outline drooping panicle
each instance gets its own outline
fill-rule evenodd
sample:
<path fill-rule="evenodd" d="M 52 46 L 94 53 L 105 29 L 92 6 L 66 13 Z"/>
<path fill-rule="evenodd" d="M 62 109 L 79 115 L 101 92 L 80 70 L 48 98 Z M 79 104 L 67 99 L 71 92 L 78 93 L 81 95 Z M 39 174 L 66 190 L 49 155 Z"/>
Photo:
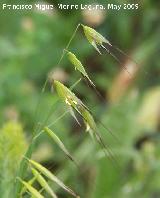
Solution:
<path fill-rule="evenodd" d="M 95 138 L 96 140 L 103 149 L 107 157 L 108 157 L 108 154 L 110 154 L 110 157 L 113 158 L 113 156 L 112 154 L 107 147 L 103 142 L 102 138 L 101 137 L 100 133 L 98 133 L 98 130 L 97 125 L 94 119 L 94 118 L 90 112 L 90 111 L 87 107 L 87 106 L 83 104 L 81 100 L 72 92 L 65 86 L 61 83 L 57 81 L 56 81 L 57 91 L 58 95 L 64 100 L 62 101 L 66 101 L 66 96 L 67 98 L 67 104 L 71 107 L 78 112 L 78 113 L 82 118 L 86 126 L 86 131 L 88 131 L 92 138 Z M 60 90 L 60 91 L 58 90 L 59 88 Z M 68 99 L 69 97 L 69 101 Z"/>

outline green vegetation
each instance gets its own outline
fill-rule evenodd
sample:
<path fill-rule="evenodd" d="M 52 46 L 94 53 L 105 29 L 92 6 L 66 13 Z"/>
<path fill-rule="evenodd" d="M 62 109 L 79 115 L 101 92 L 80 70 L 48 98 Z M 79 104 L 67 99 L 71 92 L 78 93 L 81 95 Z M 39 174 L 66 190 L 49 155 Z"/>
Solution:
<path fill-rule="evenodd" d="M 1 26 L 0 33 L 0 109 L 0 134 L 0 165 L 1 171 L 0 192 L 1 198 L 38 197 L 59 197 L 63 198 L 68 197 L 100 198 L 115 197 L 121 198 L 126 197 L 130 198 L 135 197 L 141 198 L 160 197 L 160 145 L 160 99 L 160 66 L 158 56 L 160 30 L 158 26 L 158 3 L 148 0 L 141 4 L 141 8 L 137 10 L 109 11 L 95 13 L 77 10 L 65 11 L 58 10 L 43 12 L 33 10 L 29 12 L 25 11 L 16 12 L 12 11 L 0 12 L 0 22 Z M 80 3 L 92 3 L 86 0 Z M 73 1 L 68 0 L 67 4 Z"/>

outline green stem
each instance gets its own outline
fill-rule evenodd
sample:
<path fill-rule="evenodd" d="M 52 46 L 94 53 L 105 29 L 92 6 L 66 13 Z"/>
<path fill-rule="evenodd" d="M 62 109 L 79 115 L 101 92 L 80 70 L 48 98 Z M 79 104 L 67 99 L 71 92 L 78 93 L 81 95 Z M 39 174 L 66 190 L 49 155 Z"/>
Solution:
<path fill-rule="evenodd" d="M 63 50 L 62 54 L 58 63 L 58 66 L 60 64 L 66 52 L 67 50 L 68 52 L 68 49 L 77 32 L 79 27 L 80 27 L 80 24 L 78 24 L 72 36 L 71 37 L 71 38 L 67 44 L 65 48 L 65 50 Z"/>
<path fill-rule="evenodd" d="M 25 159 L 26 158 L 23 158 L 20 163 L 20 165 L 17 175 L 17 177 L 22 179 L 26 176 L 25 175 L 28 165 Z M 25 157 L 30 158 L 31 158 L 35 145 L 37 139 L 34 139 L 34 137 L 31 143 L 28 148 L 27 152 L 25 153 Z M 18 180 L 16 180 L 15 187 L 15 198 L 19 198 L 19 195 L 21 191 L 22 187 L 22 183 Z M 47 85 L 48 79 L 49 78 L 47 78 L 43 86 L 41 91 L 41 95 L 38 102 L 37 107 L 36 105 L 35 116 L 36 116 L 40 103 L 42 96 L 45 91 Z M 72 41 L 75 36 L 80 25 L 81 24 L 78 24 L 65 49 L 68 49 Z M 58 65 L 60 64 L 65 54 L 65 53 L 64 49 L 63 52 L 61 56 L 59 62 L 58 60 Z M 41 131 L 37 130 L 34 130 L 34 135 L 39 135 L 37 134 Z"/>

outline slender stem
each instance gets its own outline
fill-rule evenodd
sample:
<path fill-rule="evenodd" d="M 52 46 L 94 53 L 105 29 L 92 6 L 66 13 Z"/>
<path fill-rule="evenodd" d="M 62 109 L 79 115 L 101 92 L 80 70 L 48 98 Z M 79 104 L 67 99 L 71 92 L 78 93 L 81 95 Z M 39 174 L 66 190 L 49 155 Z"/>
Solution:
<path fill-rule="evenodd" d="M 81 24 L 78 24 L 73 34 L 66 47 L 66 49 L 68 49 L 71 43 L 77 32 L 80 25 Z"/>
<path fill-rule="evenodd" d="M 81 78 L 77 80 L 70 88 L 70 90 L 73 90 L 74 88 L 82 79 Z"/>
<path fill-rule="evenodd" d="M 63 58 L 71 43 L 77 32 L 80 25 L 81 24 L 78 24 L 72 36 L 71 37 L 71 38 L 67 44 L 65 48 L 65 50 L 63 50 L 62 54 L 58 63 L 58 66 L 60 64 Z"/>
<path fill-rule="evenodd" d="M 51 123 L 46 127 L 51 127 L 52 126 L 67 114 L 69 111 L 65 111 L 64 113 L 55 120 L 53 120 L 55 121 Z M 70 88 L 71 91 L 81 80 L 81 78 L 77 80 Z M 41 130 L 40 131 L 33 139 L 37 139 L 44 131 L 43 129 Z M 49 115 L 46 117 L 48 118 L 51 114 L 49 111 Z M 45 120 L 47 121 L 48 119 Z M 45 125 L 44 123 L 43 125 Z"/>
<path fill-rule="evenodd" d="M 52 126 L 65 116 L 69 111 L 65 111 L 62 115 L 57 118 L 54 122 L 50 123 L 47 127 L 51 127 Z M 43 129 L 33 138 L 34 140 L 37 139 L 42 133 L 43 135 L 44 130 Z"/>
<path fill-rule="evenodd" d="M 60 64 L 65 54 L 69 47 L 77 32 L 79 27 L 80 27 L 80 24 L 78 24 L 70 39 L 65 48 L 65 50 L 63 50 L 62 54 L 57 64 L 58 66 Z M 39 106 L 41 101 L 42 96 L 45 91 L 48 81 L 48 77 L 47 77 L 42 88 L 40 97 L 36 107 L 35 113 L 35 117 L 37 117 L 38 111 Z M 36 131 L 35 129 L 33 134 L 37 133 L 36 132 Z M 35 125 L 34 128 L 36 128 Z"/>
<path fill-rule="evenodd" d="M 23 178 L 25 174 L 25 172 L 27 168 L 27 164 L 23 158 L 20 163 L 20 165 L 18 173 L 17 172 L 18 177 L 23 179 Z M 42 96 L 45 91 L 48 81 L 48 76 L 47 79 L 46 79 L 42 88 L 40 97 L 38 103 L 36 107 L 35 113 L 35 117 L 37 117 L 38 112 L 38 108 L 39 108 Z M 15 189 L 15 198 L 18 198 L 19 197 L 19 193 L 21 192 L 22 185 L 20 181 L 18 180 L 16 180 Z M 31 158 L 33 150 L 35 145 L 35 141 L 33 141 L 29 146 L 29 147 L 25 155 L 26 156 L 29 158 Z M 66 48 L 65 49 L 68 49 L 72 41 L 75 36 L 80 25 L 79 23 L 76 28 L 71 37 L 71 38 L 67 44 Z M 59 62 L 58 60 L 58 65 L 60 64 L 65 54 L 65 52 L 63 49 L 63 52 L 61 56 Z M 34 129 L 33 135 L 34 134 L 36 134 L 40 131 Z"/>

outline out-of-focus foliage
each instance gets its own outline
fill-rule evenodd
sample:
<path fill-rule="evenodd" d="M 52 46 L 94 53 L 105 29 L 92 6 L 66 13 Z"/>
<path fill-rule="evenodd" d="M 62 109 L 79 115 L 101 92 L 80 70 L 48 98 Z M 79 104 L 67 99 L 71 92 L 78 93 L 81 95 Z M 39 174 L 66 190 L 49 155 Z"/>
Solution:
<path fill-rule="evenodd" d="M 105 198 L 109 197 L 128 198 L 136 197 L 141 198 L 160 197 L 160 120 L 160 92 L 159 88 L 160 78 L 160 67 L 159 58 L 160 42 L 159 37 L 160 33 L 158 1 L 148 0 L 139 2 L 139 10 L 123 10 L 119 11 L 107 10 L 102 12 L 81 10 L 60 11 L 56 6 L 60 1 L 47 1 L 42 2 L 53 3 L 55 7 L 54 11 L 43 12 L 39 11 L 0 11 L 0 117 L 0 125 L 9 120 L 17 120 L 23 124 L 26 136 L 30 140 L 34 130 L 41 126 L 57 121 L 51 128 L 56 131 L 58 136 L 79 163 L 80 169 L 76 168 L 63 154 L 57 145 L 44 133 L 37 138 L 37 143 L 33 157 L 59 177 L 65 183 L 70 186 L 84 198 Z M 63 50 L 71 37 L 78 23 L 82 23 L 94 28 L 112 43 L 122 49 L 139 64 L 137 65 L 128 57 L 114 51 L 122 63 L 121 65 L 105 52 L 100 56 L 85 38 L 82 27 L 77 33 L 68 50 L 74 52 L 79 60 L 83 62 L 89 76 L 94 82 L 98 90 L 104 97 L 106 102 L 100 98 L 82 81 L 75 86 L 73 91 L 91 110 L 98 124 L 98 128 L 105 142 L 109 145 L 118 164 L 118 168 L 114 166 L 111 159 L 106 159 L 101 149 L 85 132 L 85 126 L 80 127 L 68 113 L 61 120 L 55 120 L 66 111 L 65 106 L 59 102 L 53 88 L 48 84 L 45 93 L 41 94 L 42 87 L 47 76 L 51 83 L 54 78 L 70 87 L 81 77 L 80 73 L 74 70 L 65 55 L 61 63 L 57 65 Z M 17 169 L 16 163 L 24 153 L 25 146 L 21 149 L 21 144 L 26 144 L 23 135 L 17 138 L 12 135 L 22 133 L 21 127 L 9 122 L 1 131 L 0 141 L 6 130 L 8 135 L 0 154 L 5 160 L 0 160 L 1 174 L 1 186 L 6 185 Z M 57 195 L 62 198 L 67 196 L 60 188 L 51 185 Z M 118 138 L 120 143 L 113 138 L 102 125 L 101 122 L 109 128 Z M 8 142 L 11 142 L 14 149 L 4 156 L 4 149 L 8 148 Z M 9 158 L 14 166 L 12 172 L 5 161 Z M 127 1 L 115 0 L 114 3 L 130 3 Z M 72 0 L 66 0 L 62 3 L 74 4 Z M 92 4 L 92 1 L 84 0 L 80 3 Z M 4 198 L 8 198 L 8 192 L 2 192 Z M 111 2 L 103 0 L 97 2 L 106 4 Z M 129 71 L 130 75 L 125 71 L 123 66 Z M 38 1 L 28 1 L 33 4 Z M 34 111 L 38 103 L 38 110 Z M 14 5 L 20 1 L 15 0 Z M 27 2 L 22 0 L 22 4 Z M 3 187 L 1 191 L 7 188 Z"/>
<path fill-rule="evenodd" d="M 20 124 L 16 122 L 11 122 L 11 121 L 7 123 L 0 129 L 0 169 L 1 170 L 0 177 L 1 177 L 0 184 L 0 193 L 2 198 L 6 198 L 12 196 L 13 192 L 13 189 L 15 181 L 16 174 L 19 166 L 19 163 L 26 150 L 27 146 L 27 144 L 23 131 L 21 124 Z"/>

